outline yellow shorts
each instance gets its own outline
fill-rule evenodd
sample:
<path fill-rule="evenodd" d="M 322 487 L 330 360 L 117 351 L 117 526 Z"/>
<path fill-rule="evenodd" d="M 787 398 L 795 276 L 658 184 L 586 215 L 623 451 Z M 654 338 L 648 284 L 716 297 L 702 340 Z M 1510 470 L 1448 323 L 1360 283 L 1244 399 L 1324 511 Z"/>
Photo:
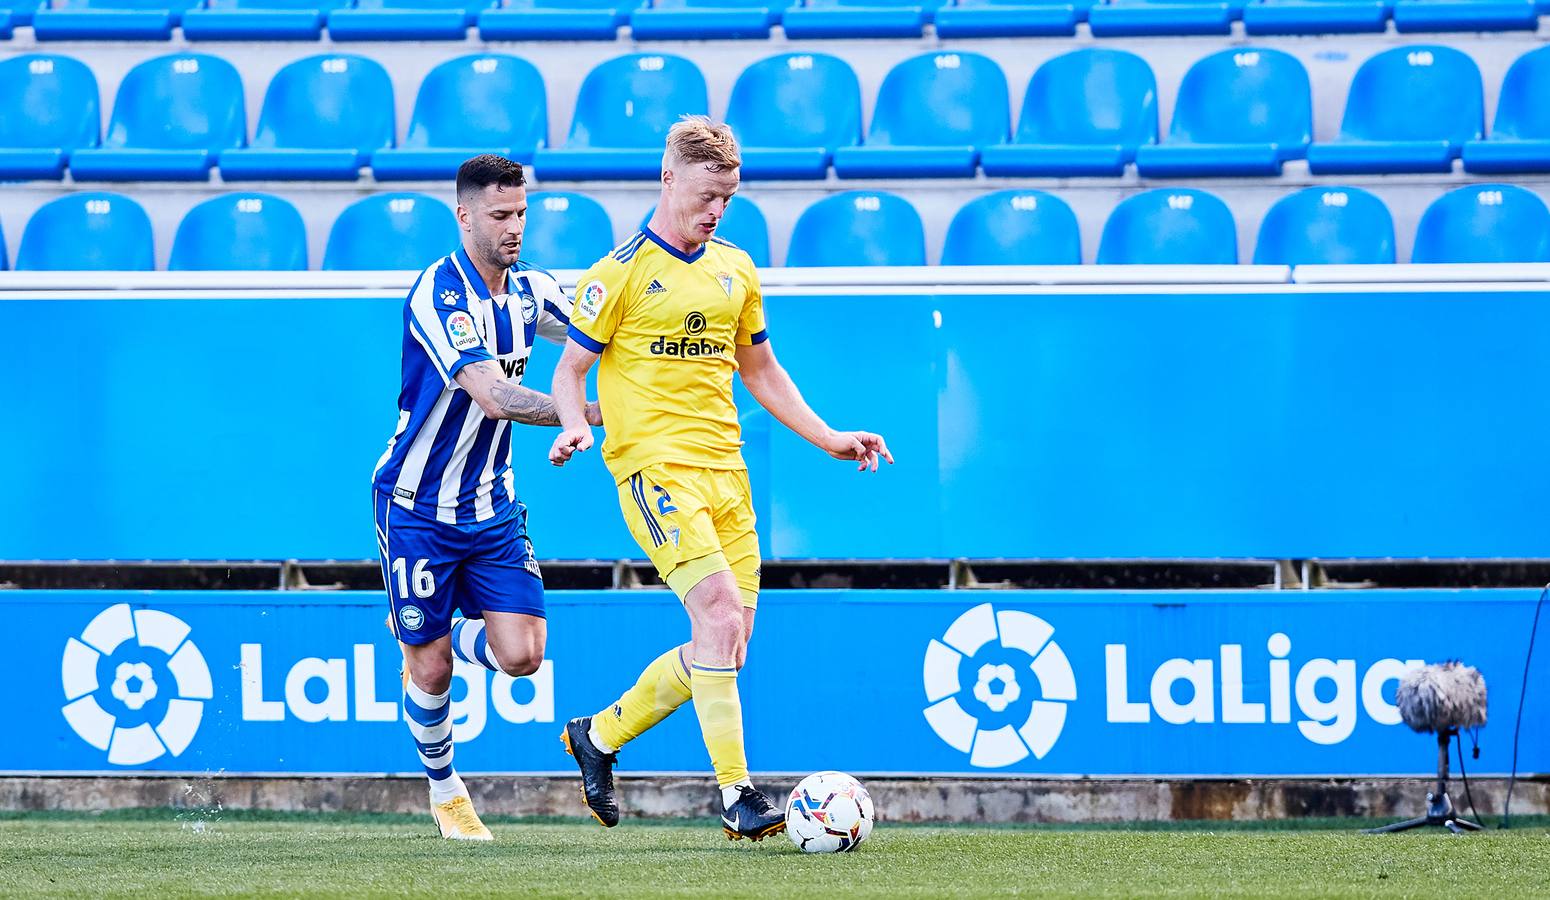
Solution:
<path fill-rule="evenodd" d="M 664 580 L 680 597 L 706 576 L 727 570 L 733 573 L 747 609 L 757 608 L 761 562 L 748 476 L 745 470 L 717 470 L 670 463 L 659 463 L 648 466 L 618 485 L 621 508 L 628 528 Z"/>

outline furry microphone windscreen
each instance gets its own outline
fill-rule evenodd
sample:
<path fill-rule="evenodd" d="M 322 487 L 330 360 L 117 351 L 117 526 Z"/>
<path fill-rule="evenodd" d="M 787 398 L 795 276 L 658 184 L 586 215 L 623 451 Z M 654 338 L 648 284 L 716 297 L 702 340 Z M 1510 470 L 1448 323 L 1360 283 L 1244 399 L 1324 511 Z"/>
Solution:
<path fill-rule="evenodd" d="M 1486 721 L 1487 701 L 1485 681 L 1477 669 L 1455 661 L 1427 665 L 1409 672 L 1401 679 L 1395 698 L 1402 720 L 1416 732 L 1436 732 L 1484 725 Z"/>

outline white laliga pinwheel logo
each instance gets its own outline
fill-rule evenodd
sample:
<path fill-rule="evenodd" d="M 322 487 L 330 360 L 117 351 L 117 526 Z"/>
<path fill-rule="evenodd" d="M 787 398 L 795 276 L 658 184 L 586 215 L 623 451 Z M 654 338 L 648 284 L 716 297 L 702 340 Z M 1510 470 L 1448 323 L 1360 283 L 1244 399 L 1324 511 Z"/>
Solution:
<path fill-rule="evenodd" d="M 214 698 L 209 666 L 196 646 L 187 639 L 190 627 L 175 616 L 153 609 L 132 610 L 128 604 L 118 604 L 103 610 L 86 626 L 79 638 L 68 639 L 63 658 L 62 675 L 66 704 L 61 711 L 72 729 L 87 743 L 108 753 L 109 764 L 129 766 L 145 764 L 169 753 L 178 757 L 190 744 L 202 719 L 204 701 Z M 118 660 L 106 673 L 112 680 L 104 692 L 98 673 L 104 659 Z M 165 711 L 153 725 L 156 699 L 165 698 Z M 104 693 L 112 704 L 126 713 L 118 717 L 103 706 Z M 137 713 L 143 721 L 124 724 Z M 163 678 L 172 682 L 158 681 L 157 668 Z"/>
<path fill-rule="evenodd" d="M 923 712 L 930 726 L 948 745 L 969 754 L 972 767 L 997 768 L 1012 765 L 1031 754 L 1042 759 L 1054 745 L 1065 723 L 1067 704 L 1076 699 L 1076 686 L 1070 661 L 1052 638 L 1053 628 L 1041 618 L 1019 610 L 996 611 L 989 602 L 970 609 L 956 619 L 940 640 L 932 640 L 926 651 L 923 674 L 928 706 Z M 995 718 L 1019 711 L 1018 700 L 1033 696 L 1025 721 L 982 724 L 982 719 L 970 714 L 958 700 L 963 689 L 959 675 L 965 660 L 974 660 L 970 672 L 976 679 L 969 693 Z M 1019 682 L 1019 670 L 1007 661 L 1014 657 L 1031 659 L 1023 675 L 1031 671 L 1036 686 Z"/>

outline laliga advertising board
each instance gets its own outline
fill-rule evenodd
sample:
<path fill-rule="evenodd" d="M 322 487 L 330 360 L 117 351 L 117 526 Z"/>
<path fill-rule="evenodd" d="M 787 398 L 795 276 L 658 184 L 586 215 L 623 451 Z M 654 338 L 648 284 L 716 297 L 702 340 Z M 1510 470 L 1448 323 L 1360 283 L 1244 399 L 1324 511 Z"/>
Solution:
<path fill-rule="evenodd" d="M 1490 720 L 1471 774 L 1506 773 L 1535 590 L 1235 592 L 769 591 L 763 596 L 749 664 L 742 677 L 750 761 L 755 771 L 1047 775 L 1307 775 L 1430 774 L 1432 744 L 1401 725 L 1393 701 L 1397 680 L 1408 667 L 1456 657 L 1480 668 L 1489 683 Z M 37 592 L 0 593 L 0 615 L 14 634 L 27 689 L 19 698 L 19 720 L 38 724 L 35 739 L 0 743 L 0 772 L 354 773 L 416 772 L 416 757 L 400 718 L 399 654 L 383 623 L 385 605 L 376 593 Z M 465 772 L 571 772 L 556 736 L 566 718 L 598 708 L 662 646 L 682 637 L 681 613 L 667 592 L 551 593 L 549 657 L 538 674 L 521 680 L 460 667 L 453 685 L 457 764 Z M 679 714 L 621 755 L 624 770 L 709 772 L 693 715 Z M 1550 691 L 1529 689 L 1519 773 L 1550 772 Z"/>

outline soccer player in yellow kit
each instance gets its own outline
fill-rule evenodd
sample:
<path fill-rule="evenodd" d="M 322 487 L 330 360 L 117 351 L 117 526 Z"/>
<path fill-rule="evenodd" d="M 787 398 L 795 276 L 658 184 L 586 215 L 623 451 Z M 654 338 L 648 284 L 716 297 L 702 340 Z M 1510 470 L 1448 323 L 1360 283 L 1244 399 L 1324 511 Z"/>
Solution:
<path fill-rule="evenodd" d="M 587 805 L 601 824 L 612 827 L 619 821 L 611 771 L 618 749 L 692 699 L 723 796 L 723 829 L 730 839 L 761 839 L 784 829 L 784 815 L 749 779 L 737 685 L 758 600 L 760 560 L 752 503 L 730 378 L 738 371 L 753 397 L 779 421 L 837 459 L 858 461 L 858 470 L 877 470 L 879 458 L 894 461 L 881 435 L 832 429 L 807 405 L 769 346 L 757 273 L 748 255 L 714 233 L 739 183 L 740 155 L 730 128 L 697 115 L 676 123 L 668 134 L 658 206 L 645 228 L 597 263 L 579 280 L 567 345 L 555 370 L 551 392 L 564 429 L 549 452 L 555 466 L 594 445 L 583 408 L 586 373 L 599 360 L 599 400 L 608 413 L 603 457 L 618 485 L 621 508 L 633 536 L 683 603 L 691 624 L 691 641 L 662 653 L 615 703 L 593 716 L 570 720 L 562 737 L 580 767 Z"/>

